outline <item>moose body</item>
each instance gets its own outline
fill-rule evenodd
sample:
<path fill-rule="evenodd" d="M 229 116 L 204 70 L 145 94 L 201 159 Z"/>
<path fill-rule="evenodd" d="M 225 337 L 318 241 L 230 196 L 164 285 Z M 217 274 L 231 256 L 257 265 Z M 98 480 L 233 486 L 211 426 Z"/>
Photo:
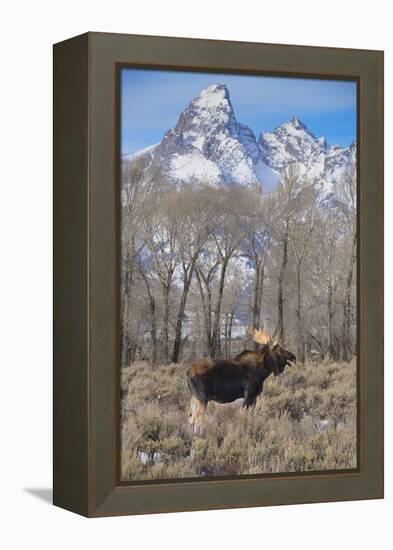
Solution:
<path fill-rule="evenodd" d="M 207 402 L 213 400 L 219 403 L 228 403 L 240 398 L 244 398 L 244 407 L 253 406 L 258 395 L 262 392 L 264 380 L 271 374 L 270 370 L 266 368 L 257 369 L 244 363 L 237 357 L 232 360 L 219 360 L 215 361 L 201 360 L 194 364 L 187 372 L 187 379 L 189 388 L 193 396 L 202 402 Z M 251 354 L 256 352 L 245 352 Z"/>
<path fill-rule="evenodd" d="M 273 373 L 276 377 L 283 372 L 286 365 L 296 361 L 296 356 L 275 343 L 274 346 L 270 341 L 265 344 L 263 348 L 255 351 L 245 350 L 231 360 L 214 360 L 202 359 L 198 361 L 187 370 L 187 381 L 191 394 L 191 407 L 189 417 L 190 422 L 196 430 L 202 419 L 209 401 L 215 401 L 219 403 L 229 403 L 243 397 L 243 408 L 254 407 L 257 397 L 262 393 L 264 381 Z"/>

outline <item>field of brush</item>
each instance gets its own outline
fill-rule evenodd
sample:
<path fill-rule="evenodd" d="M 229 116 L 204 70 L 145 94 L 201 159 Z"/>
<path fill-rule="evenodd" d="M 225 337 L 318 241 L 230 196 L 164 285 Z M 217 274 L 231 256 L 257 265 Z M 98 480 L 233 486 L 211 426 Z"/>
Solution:
<path fill-rule="evenodd" d="M 287 368 L 280 377 L 271 377 L 265 382 L 263 392 L 254 408 L 246 411 L 241 408 L 241 401 L 225 405 L 209 402 L 203 435 L 195 435 L 188 422 L 190 398 L 185 375 L 188 364 L 171 365 L 153 368 L 146 363 L 140 362 L 122 370 L 121 381 L 121 475 L 123 481 L 290 472 L 356 468 L 356 363 L 355 359 L 350 363 L 308 363 Z"/>

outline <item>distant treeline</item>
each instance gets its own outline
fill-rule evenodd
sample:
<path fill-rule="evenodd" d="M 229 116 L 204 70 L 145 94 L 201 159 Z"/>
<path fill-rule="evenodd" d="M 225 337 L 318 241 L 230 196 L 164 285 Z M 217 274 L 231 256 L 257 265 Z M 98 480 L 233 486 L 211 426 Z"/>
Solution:
<path fill-rule="evenodd" d="M 129 366 L 134 360 L 147 359 L 154 365 L 179 362 L 183 355 L 192 356 L 229 357 L 233 351 L 233 342 L 239 327 L 256 328 L 277 326 L 286 345 L 292 347 L 301 363 L 308 356 L 315 355 L 348 362 L 355 352 L 356 310 L 356 174 L 354 169 L 347 170 L 330 195 L 302 178 L 296 165 L 292 165 L 283 173 L 276 192 L 263 194 L 260 185 L 217 187 L 189 182 L 176 186 L 153 167 L 146 167 L 142 158 L 132 163 L 124 162 L 122 166 L 121 349 L 123 366 Z"/>

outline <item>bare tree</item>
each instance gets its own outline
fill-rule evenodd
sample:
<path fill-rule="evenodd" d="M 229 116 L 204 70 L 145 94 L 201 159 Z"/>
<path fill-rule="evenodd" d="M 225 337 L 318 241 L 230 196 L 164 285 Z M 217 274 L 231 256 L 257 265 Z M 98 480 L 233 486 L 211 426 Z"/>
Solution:
<path fill-rule="evenodd" d="M 136 243 L 140 224 L 140 214 L 142 210 L 143 199 L 153 179 L 146 178 L 146 185 L 143 189 L 140 184 L 142 177 L 146 176 L 146 164 L 143 159 L 139 159 L 133 163 L 126 162 L 122 164 L 122 184 L 121 207 L 122 243 L 121 280 L 121 292 L 122 296 L 121 305 L 121 354 L 123 366 L 128 365 L 131 360 L 135 346 L 130 334 L 130 315 L 132 299 L 132 289 L 134 284 L 135 268 L 135 259 L 139 253 L 139 249 Z"/>
<path fill-rule="evenodd" d="M 296 266 L 296 314 L 297 336 L 297 356 L 299 361 L 304 363 L 305 357 L 305 346 L 303 322 L 302 307 L 302 270 L 305 259 L 310 252 L 311 244 L 311 239 L 313 235 L 317 221 L 317 203 L 318 195 L 313 185 L 306 185 L 298 195 L 296 214 L 293 217 L 292 222 L 288 228 L 288 233 L 293 249 Z"/>
<path fill-rule="evenodd" d="M 207 354 L 211 357 L 212 351 L 212 329 L 213 285 L 220 263 L 220 261 L 216 253 L 213 241 L 209 239 L 210 243 L 208 242 L 203 253 L 199 259 L 195 271 L 195 276 L 198 287 L 202 305 L 204 324 L 205 346 Z"/>
<path fill-rule="evenodd" d="M 320 335 L 317 346 L 323 355 L 327 354 L 331 361 L 339 359 L 339 344 L 337 330 L 335 322 L 339 297 L 341 262 L 340 251 L 343 245 L 343 235 L 335 208 L 322 208 L 319 217 L 316 229 L 315 244 L 312 263 L 309 268 L 314 288 L 313 296 L 318 308 L 316 321 Z M 327 337 L 325 342 L 325 319 L 321 311 L 326 311 L 327 325 Z"/>
<path fill-rule="evenodd" d="M 353 350 L 353 346 L 351 334 L 351 327 L 353 314 L 352 307 L 352 292 L 356 254 L 357 235 L 356 228 L 356 167 L 352 166 L 351 168 L 347 169 L 337 188 L 337 196 L 346 222 L 346 226 L 349 244 L 349 249 L 347 271 L 343 304 L 343 318 L 342 341 L 342 357 L 345 362 L 350 360 Z"/>
<path fill-rule="evenodd" d="M 276 196 L 276 206 L 278 214 L 278 221 L 276 231 L 276 238 L 281 246 L 282 254 L 278 279 L 277 302 L 278 324 L 279 336 L 281 341 L 285 342 L 284 315 L 284 281 L 288 260 L 288 246 L 290 233 L 296 212 L 300 187 L 300 177 L 298 167 L 294 164 L 290 164 L 283 174 L 280 180 L 278 192 Z"/>
<path fill-rule="evenodd" d="M 333 198 L 321 202 L 314 187 L 302 178 L 295 164 L 290 165 L 282 175 L 277 191 L 264 195 L 256 185 L 213 187 L 209 185 L 185 184 L 175 187 L 151 166 L 136 162 L 132 166 L 124 164 L 122 200 L 122 267 L 121 271 L 122 365 L 130 364 L 146 345 L 150 346 L 152 364 L 178 362 L 182 356 L 203 353 L 213 358 L 222 355 L 228 358 L 232 352 L 235 332 L 237 339 L 247 327 L 259 328 L 264 322 L 278 326 L 283 339 L 297 347 L 298 359 L 302 361 L 311 354 L 328 355 L 332 361 L 340 357 L 348 361 L 353 354 L 355 266 L 356 262 L 356 173 L 349 170 L 337 184 Z"/>
<path fill-rule="evenodd" d="M 181 255 L 179 249 L 180 240 L 178 219 L 172 206 L 173 200 L 176 195 L 176 190 L 172 191 L 163 195 L 158 193 L 151 197 L 149 202 L 145 204 L 142 221 L 143 235 L 143 240 L 152 260 L 152 268 L 161 286 L 162 302 L 163 314 L 161 335 L 162 333 L 163 359 L 166 364 L 169 359 L 169 322 L 170 312 L 169 299 L 175 270 L 180 261 Z"/>
<path fill-rule="evenodd" d="M 180 247 L 180 259 L 182 287 L 178 309 L 175 324 L 175 333 L 172 357 L 172 362 L 177 363 L 180 355 L 183 325 L 185 318 L 185 312 L 187 299 L 195 269 L 196 263 L 203 249 L 212 230 L 212 217 L 213 213 L 209 200 L 209 190 L 202 187 L 196 188 L 190 186 L 186 186 L 174 197 L 173 204 L 173 209 L 179 221 L 179 235 L 181 235 Z"/>
<path fill-rule="evenodd" d="M 252 328 L 259 329 L 261 325 L 261 309 L 266 265 L 269 249 L 271 243 L 272 229 L 275 219 L 275 203 L 271 196 L 267 195 L 263 196 L 260 187 L 255 187 L 250 191 L 248 210 L 244 218 L 242 225 L 242 233 L 241 252 L 247 258 L 249 265 L 254 271 L 253 295 L 251 307 L 252 313 Z"/>
<path fill-rule="evenodd" d="M 218 287 L 213 319 L 211 337 L 211 355 L 214 359 L 218 351 L 220 330 L 221 310 L 226 275 L 229 263 L 240 243 L 242 238 L 240 222 L 246 206 L 243 190 L 233 187 L 220 190 L 219 199 L 219 203 L 217 206 L 217 220 L 214 227 L 213 237 L 217 250 L 220 266 L 220 272 L 218 282 Z"/>
<path fill-rule="evenodd" d="M 224 294 L 222 306 L 223 316 L 222 328 L 221 329 L 224 340 L 223 352 L 225 358 L 229 358 L 231 356 L 232 348 L 232 338 L 235 318 L 240 317 L 240 312 L 242 304 L 242 300 L 245 297 L 244 290 L 246 286 L 244 267 L 242 263 L 232 262 L 227 271 L 227 278 L 226 289 Z M 221 348 L 218 353 L 221 353 Z"/>
<path fill-rule="evenodd" d="M 145 271 L 142 266 L 137 266 L 142 279 L 146 286 L 147 295 L 149 308 L 150 320 L 150 333 L 152 354 L 151 355 L 151 362 L 153 367 L 157 365 L 158 359 L 158 346 L 157 329 L 156 306 L 156 302 L 153 287 L 152 289 L 153 284 L 149 277 Z"/>

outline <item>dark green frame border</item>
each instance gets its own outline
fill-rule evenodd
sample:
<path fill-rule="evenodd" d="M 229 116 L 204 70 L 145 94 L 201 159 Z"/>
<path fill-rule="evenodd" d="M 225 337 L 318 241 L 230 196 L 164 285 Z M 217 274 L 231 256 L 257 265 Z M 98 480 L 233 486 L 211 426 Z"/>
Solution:
<path fill-rule="evenodd" d="M 55 278 L 54 317 L 54 504 L 88 516 L 102 516 L 378 498 L 383 498 L 383 53 L 375 51 L 290 46 L 176 38 L 89 33 L 54 46 L 54 184 L 55 190 L 54 213 Z M 353 79 L 358 80 L 359 196 L 360 261 L 358 265 L 359 372 L 360 392 L 359 444 L 360 470 L 265 477 L 126 485 L 119 485 L 117 464 L 118 366 L 117 272 L 118 246 L 118 160 L 116 74 L 119 64 L 192 70 Z"/>

